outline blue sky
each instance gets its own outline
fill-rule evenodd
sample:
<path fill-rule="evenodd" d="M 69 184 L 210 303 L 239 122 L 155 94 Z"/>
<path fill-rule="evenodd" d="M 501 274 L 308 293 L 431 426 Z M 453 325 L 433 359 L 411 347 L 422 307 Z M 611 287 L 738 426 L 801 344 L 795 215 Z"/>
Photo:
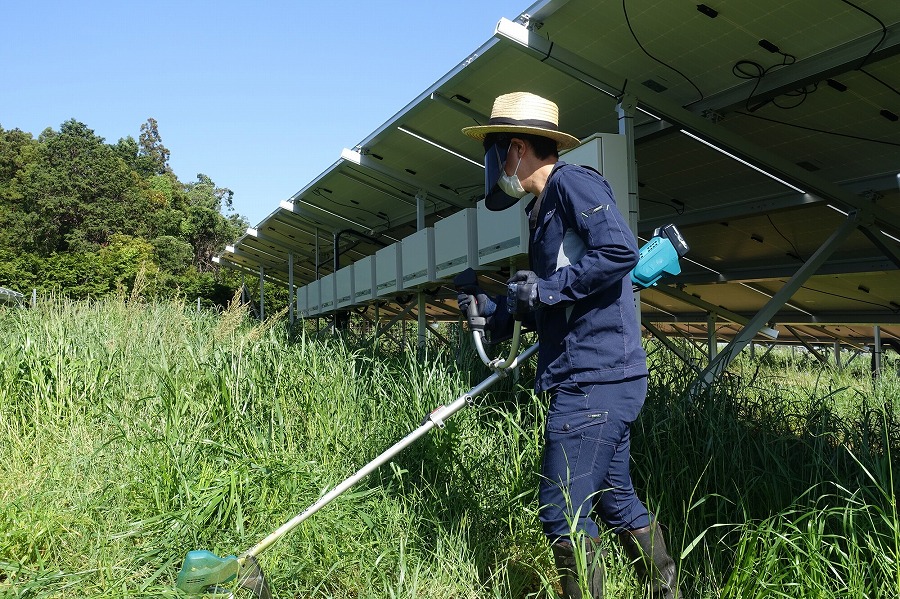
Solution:
<path fill-rule="evenodd" d="M 30 0 L 4 2 L 0 14 L 4 23 L 0 37 L 0 127 L 18 128 L 35 134 L 75 117 L 111 143 L 129 135 L 138 138 L 140 125 L 150 117 L 156 118 L 164 145 L 171 151 L 170 165 L 182 181 L 192 181 L 199 172 L 235 192 L 235 210 L 256 224 L 330 165 L 345 147 L 354 146 L 489 39 L 500 17 L 513 18 L 530 6 L 531 0 L 364 1 L 356 0 L 255 2 L 167 0 L 152 3 L 108 0 L 83 2 Z"/>

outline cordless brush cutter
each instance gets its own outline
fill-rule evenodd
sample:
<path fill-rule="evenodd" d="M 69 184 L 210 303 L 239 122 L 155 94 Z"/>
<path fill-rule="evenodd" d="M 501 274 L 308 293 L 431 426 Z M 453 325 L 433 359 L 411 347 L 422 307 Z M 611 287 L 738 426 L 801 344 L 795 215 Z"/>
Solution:
<path fill-rule="evenodd" d="M 176 588 L 192 596 L 208 593 L 228 593 L 228 586 L 245 588 L 261 599 L 271 599 L 271 592 L 256 557 L 304 521 L 435 427 L 444 428 L 445 420 L 473 402 L 475 398 L 505 376 L 506 371 L 530 358 L 538 349 L 537 342 L 518 355 L 520 322 L 516 321 L 512 347 L 507 359 L 491 360 L 486 354 L 482 343 L 485 321 L 477 312 L 472 300 L 467 315 L 480 358 L 495 371 L 480 383 L 448 404 L 440 406 L 428 414 L 418 427 L 335 487 L 301 513 L 292 518 L 248 550 L 238 555 L 220 557 L 207 550 L 192 550 L 187 553 L 176 581 Z M 637 289 L 652 286 L 665 274 L 677 274 L 681 271 L 677 260 L 687 252 L 688 246 L 673 225 L 668 225 L 654 232 L 654 237 L 641 249 L 639 262 L 631 276 Z M 469 290 L 478 286 L 474 271 L 466 271 L 458 281 Z"/>

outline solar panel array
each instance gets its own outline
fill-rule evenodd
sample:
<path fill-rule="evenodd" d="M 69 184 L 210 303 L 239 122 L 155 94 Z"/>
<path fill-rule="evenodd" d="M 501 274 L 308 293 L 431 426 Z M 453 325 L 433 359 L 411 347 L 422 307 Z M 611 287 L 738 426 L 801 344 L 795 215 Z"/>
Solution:
<path fill-rule="evenodd" d="M 335 163 L 276 209 L 220 256 L 220 263 L 300 288 L 350 266 L 361 270 L 404 240 L 432 235 L 447 221 L 472 208 L 477 222 L 483 187 L 480 146 L 460 134 L 461 127 L 485 122 L 495 96 L 522 89 L 553 99 L 560 107 L 561 128 L 580 138 L 619 132 L 617 105 L 634 103 L 634 148 L 638 178 L 638 235 L 645 240 L 656 226 L 676 223 L 692 247 L 681 276 L 641 295 L 643 319 L 656 330 L 674 336 L 734 338 L 755 318 L 762 332 L 778 330 L 780 340 L 859 347 L 872 342 L 876 324 L 884 337 L 900 338 L 900 11 L 900 3 L 890 0 L 840 2 L 724 0 L 708 4 L 628 0 L 624 3 L 571 0 L 536 2 L 515 19 L 502 19 L 487 42 L 358 144 L 335 153 Z M 429 319 L 458 318 L 449 277 L 426 272 L 426 278 L 410 288 L 345 304 L 361 310 L 378 302 L 383 315 L 405 314 L 410 291 L 426 290 Z M 506 272 L 527 260 L 521 253 L 482 264 L 489 287 L 499 290 Z M 520 215 L 490 226 L 514 233 Z M 484 26 L 489 31 L 493 16 L 486 14 Z"/>

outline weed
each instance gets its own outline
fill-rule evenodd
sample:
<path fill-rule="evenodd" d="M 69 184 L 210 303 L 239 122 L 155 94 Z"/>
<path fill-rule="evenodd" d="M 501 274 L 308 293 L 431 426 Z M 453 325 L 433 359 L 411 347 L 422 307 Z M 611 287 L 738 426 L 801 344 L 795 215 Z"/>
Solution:
<path fill-rule="evenodd" d="M 222 316 L 182 304 L 119 299 L 90 302 L 47 301 L 36 310 L 0 310 L 0 472 L 0 594 L 21 597 L 174 597 L 174 577 L 187 550 L 203 548 L 225 555 L 246 549 L 414 428 L 431 409 L 458 396 L 487 375 L 463 343 L 456 353 L 430 347 L 419 356 L 394 342 L 375 345 L 362 337 L 346 342 L 301 326 L 290 332 L 276 319 L 255 327 L 237 300 Z M 888 597 L 900 592 L 900 544 L 894 471 L 900 428 L 894 404 L 900 385 L 890 369 L 873 384 L 862 361 L 840 371 L 770 352 L 762 360 L 742 355 L 710 393 L 691 401 L 685 393 L 696 373 L 650 342 L 652 375 L 647 403 L 633 431 L 633 473 L 639 493 L 669 530 L 669 548 L 680 558 L 682 587 L 691 597 Z M 261 563 L 278 597 L 554 597 L 555 574 L 537 517 L 537 489 L 546 407 L 529 390 L 534 365 L 526 365 L 517 381 L 510 376 L 468 410 L 463 411 L 291 533 L 262 556 Z M 609 533 L 602 538 L 611 597 L 642 597 L 642 591 Z"/>

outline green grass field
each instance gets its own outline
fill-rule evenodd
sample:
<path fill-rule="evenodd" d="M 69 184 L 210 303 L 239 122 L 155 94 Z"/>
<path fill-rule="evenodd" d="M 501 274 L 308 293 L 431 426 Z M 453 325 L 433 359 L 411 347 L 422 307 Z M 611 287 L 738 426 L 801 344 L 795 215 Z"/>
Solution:
<path fill-rule="evenodd" d="M 439 350 L 427 356 L 287 331 L 283 323 L 252 324 L 238 308 L 219 315 L 175 303 L 155 304 L 120 298 L 93 303 L 46 300 L 36 310 L 0 309 L 0 593 L 15 597 L 175 597 L 174 580 L 187 550 L 208 549 L 221 556 L 244 551 L 416 426 L 431 409 L 455 398 L 487 375 L 466 350 Z M 864 355 L 838 373 L 788 349 L 753 361 L 743 355 L 712 392 L 691 402 L 685 395 L 692 373 L 664 349 L 650 342 L 652 371 L 649 398 L 633 435 L 633 474 L 640 494 L 669 528 L 669 547 L 681 560 L 685 597 L 895 597 L 900 595 L 900 531 L 894 475 L 900 436 L 895 400 L 900 397 L 896 359 L 874 384 Z M 518 383 L 509 379 L 429 436 L 318 513 L 260 557 L 276 597 L 404 598 L 552 597 L 555 574 L 537 517 L 537 491 L 544 408 L 529 391 L 530 377 L 526 371 Z M 605 536 L 609 597 L 635 599 L 643 594 L 611 535 Z"/>

